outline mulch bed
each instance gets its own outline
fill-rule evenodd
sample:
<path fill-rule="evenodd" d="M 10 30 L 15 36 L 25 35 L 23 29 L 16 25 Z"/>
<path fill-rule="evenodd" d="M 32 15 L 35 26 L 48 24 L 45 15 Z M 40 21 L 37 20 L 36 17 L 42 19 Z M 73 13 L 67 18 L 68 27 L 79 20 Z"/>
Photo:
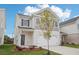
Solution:
<path fill-rule="evenodd" d="M 35 50 L 39 50 L 44 49 L 40 47 L 36 48 L 36 46 L 32 46 L 28 48 L 23 48 L 18 46 L 17 45 L 15 50 L 18 51 L 26 51 Z"/>

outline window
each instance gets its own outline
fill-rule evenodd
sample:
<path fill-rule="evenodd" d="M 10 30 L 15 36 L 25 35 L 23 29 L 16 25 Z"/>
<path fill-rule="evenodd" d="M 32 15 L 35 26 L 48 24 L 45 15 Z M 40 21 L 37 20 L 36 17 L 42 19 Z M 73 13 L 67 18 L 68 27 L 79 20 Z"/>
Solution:
<path fill-rule="evenodd" d="M 58 22 L 56 20 L 54 23 L 54 29 L 52 30 L 56 31 L 60 30 L 58 28 Z"/>
<path fill-rule="evenodd" d="M 40 24 L 39 23 L 40 18 L 36 18 L 36 24 Z"/>
<path fill-rule="evenodd" d="M 79 23 L 77 26 L 79 30 Z"/>
<path fill-rule="evenodd" d="M 26 20 L 22 19 L 21 22 L 21 26 L 25 26 L 29 27 L 29 20 Z"/>
<path fill-rule="evenodd" d="M 54 23 L 55 27 L 58 27 L 58 24 L 55 20 L 55 25 Z"/>
<path fill-rule="evenodd" d="M 35 20 L 36 25 L 35 26 L 36 29 L 39 29 L 39 25 L 40 19 L 39 17 L 36 17 Z"/>
<path fill-rule="evenodd" d="M 25 43 L 25 35 L 21 35 L 21 45 L 24 45 Z"/>

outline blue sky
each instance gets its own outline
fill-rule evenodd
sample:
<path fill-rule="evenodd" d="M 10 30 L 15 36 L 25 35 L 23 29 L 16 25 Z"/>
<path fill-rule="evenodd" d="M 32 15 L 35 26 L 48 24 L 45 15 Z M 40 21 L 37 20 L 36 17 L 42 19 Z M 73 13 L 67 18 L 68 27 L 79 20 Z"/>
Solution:
<path fill-rule="evenodd" d="M 37 5 L 33 4 L 0 4 L 0 8 L 5 8 L 6 10 L 6 30 L 5 34 L 8 35 L 12 34 L 13 32 L 14 34 L 14 30 L 15 16 L 16 14 L 21 12 L 24 13 L 25 11 L 27 14 L 28 10 L 27 12 L 27 7 L 29 6 L 37 8 Z M 57 7 L 61 9 L 63 13 L 66 11 L 68 11 L 69 12 L 68 16 L 69 14 L 68 18 L 71 18 L 77 15 L 79 15 L 79 5 L 77 4 L 53 4 L 54 7 L 55 5 L 54 10 L 56 6 Z M 52 5 L 49 5 L 50 8 Z M 34 10 L 35 10 L 35 9 L 34 8 Z M 56 10 L 57 10 L 57 9 L 56 8 Z M 67 9 L 68 10 L 66 10 L 66 9 Z M 65 10 L 65 11 L 64 12 L 64 10 Z M 19 12 L 19 11 L 20 11 L 20 12 Z"/>

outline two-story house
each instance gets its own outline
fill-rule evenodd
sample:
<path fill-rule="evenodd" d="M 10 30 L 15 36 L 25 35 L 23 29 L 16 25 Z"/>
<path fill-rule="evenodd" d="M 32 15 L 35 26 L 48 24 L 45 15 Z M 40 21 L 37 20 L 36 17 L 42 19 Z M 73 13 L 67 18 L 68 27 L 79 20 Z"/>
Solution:
<path fill-rule="evenodd" d="M 68 20 L 61 23 L 60 24 L 60 30 L 62 35 L 62 39 L 64 43 L 69 43 L 70 44 L 74 43 L 75 44 L 79 44 L 79 16 L 75 16 L 77 17 L 74 17 Z"/>
<path fill-rule="evenodd" d="M 0 44 L 1 46 L 4 42 L 4 38 L 5 26 L 5 9 L 1 8 L 0 9 Z"/>
<path fill-rule="evenodd" d="M 20 47 L 30 47 L 28 46 L 33 45 L 45 48 L 47 45 L 47 40 L 44 38 L 42 30 L 40 29 L 38 23 L 41 18 L 37 15 L 41 15 L 46 9 L 49 13 L 51 13 L 52 16 L 49 16 L 53 18 L 52 19 L 54 18 L 55 20 L 54 29 L 52 31 L 52 36 L 49 41 L 50 48 L 51 47 L 55 45 L 56 47 L 56 45 L 60 45 L 61 43 L 60 33 L 59 26 L 59 17 L 49 8 L 45 8 L 41 10 L 37 11 L 39 12 L 32 13 L 35 15 L 32 19 L 31 16 L 27 15 L 20 14 L 16 14 L 15 27 L 15 31 L 14 36 L 15 34 L 14 39 L 14 44 L 15 44 Z"/>

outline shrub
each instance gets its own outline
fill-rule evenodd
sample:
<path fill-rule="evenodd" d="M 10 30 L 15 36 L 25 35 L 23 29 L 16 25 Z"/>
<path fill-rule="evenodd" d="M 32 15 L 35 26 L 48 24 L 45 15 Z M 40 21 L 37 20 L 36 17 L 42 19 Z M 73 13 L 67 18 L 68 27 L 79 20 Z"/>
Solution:
<path fill-rule="evenodd" d="M 75 43 L 70 43 L 73 45 L 75 45 Z"/>
<path fill-rule="evenodd" d="M 68 42 L 65 44 L 70 44 Z"/>
<path fill-rule="evenodd" d="M 39 49 L 42 49 L 42 47 L 39 47 Z"/>
<path fill-rule="evenodd" d="M 5 35 L 4 38 L 4 44 L 13 44 L 13 38 L 8 37 L 10 36 Z"/>

